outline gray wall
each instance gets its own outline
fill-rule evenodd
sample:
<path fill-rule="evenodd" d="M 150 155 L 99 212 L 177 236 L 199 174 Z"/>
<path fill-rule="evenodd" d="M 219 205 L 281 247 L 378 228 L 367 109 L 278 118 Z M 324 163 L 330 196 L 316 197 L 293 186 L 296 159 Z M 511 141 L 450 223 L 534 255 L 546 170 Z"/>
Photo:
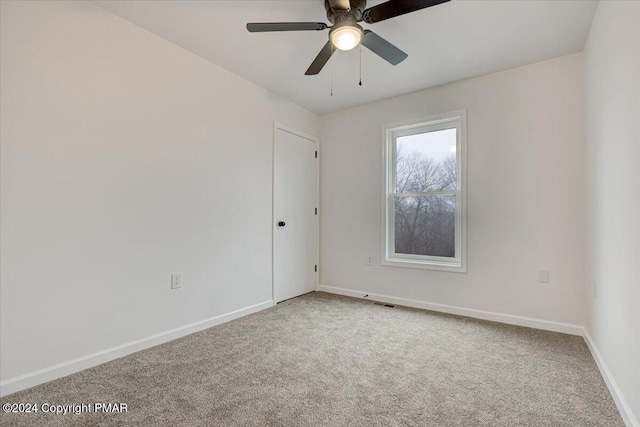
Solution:
<path fill-rule="evenodd" d="M 635 414 L 636 425 L 640 417 L 640 147 L 640 2 L 614 1 L 601 1 L 598 7 L 585 50 L 587 105 L 587 130 L 586 137 L 587 159 L 587 231 L 588 239 L 586 287 L 588 291 L 587 329 L 591 336 L 630 410 Z"/>
<path fill-rule="evenodd" d="M 273 119 L 317 135 L 317 116 L 87 2 L 2 2 L 2 128 L 1 377 L 4 381 L 243 308 L 271 300 L 271 174 Z M 170 291 L 170 273 L 183 272 L 183 289 Z"/>
<path fill-rule="evenodd" d="M 583 150 L 584 102 L 582 53 L 559 58 L 366 105 L 321 117 L 321 283 L 329 286 L 441 304 L 578 325 L 582 325 L 584 316 L 583 242 Z M 468 119 L 468 252 L 466 274 L 381 266 L 382 126 L 466 108 Z M 550 270 L 550 284 L 538 284 L 538 270 Z M 368 257 L 374 257 L 374 267 L 366 266 Z"/>

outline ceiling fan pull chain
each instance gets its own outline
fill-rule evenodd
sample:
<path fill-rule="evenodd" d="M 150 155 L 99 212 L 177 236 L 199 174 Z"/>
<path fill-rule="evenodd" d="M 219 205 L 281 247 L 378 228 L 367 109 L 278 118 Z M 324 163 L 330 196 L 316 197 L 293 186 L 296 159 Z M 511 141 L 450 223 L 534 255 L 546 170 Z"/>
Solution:
<path fill-rule="evenodd" d="M 362 45 L 360 45 L 359 48 L 359 62 L 360 60 L 359 69 L 359 86 L 362 86 Z"/>
<path fill-rule="evenodd" d="M 335 61 L 331 61 L 331 69 L 330 88 L 330 96 L 333 97 L 333 73 L 334 67 L 333 62 Z M 333 54 L 333 52 L 334 48 L 332 44 L 331 49 Z"/>

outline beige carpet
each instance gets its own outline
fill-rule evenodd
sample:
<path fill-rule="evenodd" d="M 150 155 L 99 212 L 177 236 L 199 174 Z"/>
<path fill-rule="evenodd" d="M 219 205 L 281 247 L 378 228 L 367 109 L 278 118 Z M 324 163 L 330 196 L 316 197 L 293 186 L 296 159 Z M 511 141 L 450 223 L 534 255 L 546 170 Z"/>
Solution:
<path fill-rule="evenodd" d="M 616 407 L 582 338 L 413 309 L 385 307 L 366 301 L 320 293 L 314 293 L 282 303 L 271 309 L 0 399 L 3 404 L 8 402 L 70 404 L 101 402 L 125 402 L 129 413 L 63 415 L 43 414 L 0 414 L 1 426 L 97 426 L 464 426 L 624 426 Z"/>

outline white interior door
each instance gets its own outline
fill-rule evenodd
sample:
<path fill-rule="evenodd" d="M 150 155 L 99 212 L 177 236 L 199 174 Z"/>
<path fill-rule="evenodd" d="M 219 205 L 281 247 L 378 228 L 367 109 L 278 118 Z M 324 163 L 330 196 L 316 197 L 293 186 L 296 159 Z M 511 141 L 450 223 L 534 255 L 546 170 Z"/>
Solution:
<path fill-rule="evenodd" d="M 317 140 L 291 129 L 276 125 L 274 141 L 274 258 L 273 262 L 274 272 L 274 298 L 277 303 L 315 290 L 317 273 L 316 269 L 318 245 L 317 186 Z"/>

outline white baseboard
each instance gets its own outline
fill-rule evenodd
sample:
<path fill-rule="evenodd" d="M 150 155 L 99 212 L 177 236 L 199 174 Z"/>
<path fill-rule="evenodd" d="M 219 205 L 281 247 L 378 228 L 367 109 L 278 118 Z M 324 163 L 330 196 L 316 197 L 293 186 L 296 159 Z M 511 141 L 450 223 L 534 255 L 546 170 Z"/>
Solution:
<path fill-rule="evenodd" d="M 595 343 L 585 327 L 583 335 L 586 343 L 602 375 L 615 403 L 627 427 L 640 427 L 638 420 L 633 413 L 625 398 L 600 353 Z"/>
<path fill-rule="evenodd" d="M 22 390 L 93 367 L 166 342 L 245 316 L 273 306 L 274 302 L 270 300 L 241 309 L 147 337 L 105 350 L 32 372 L 5 380 L 0 383 L 0 397 Z"/>
<path fill-rule="evenodd" d="M 365 294 L 369 296 L 366 299 L 398 305 L 452 314 L 508 324 L 522 326 L 539 329 L 581 336 L 583 335 L 583 327 L 576 325 L 545 320 L 467 308 L 428 302 L 360 291 L 324 285 L 319 285 L 316 290 L 320 291 L 364 299 Z"/>

